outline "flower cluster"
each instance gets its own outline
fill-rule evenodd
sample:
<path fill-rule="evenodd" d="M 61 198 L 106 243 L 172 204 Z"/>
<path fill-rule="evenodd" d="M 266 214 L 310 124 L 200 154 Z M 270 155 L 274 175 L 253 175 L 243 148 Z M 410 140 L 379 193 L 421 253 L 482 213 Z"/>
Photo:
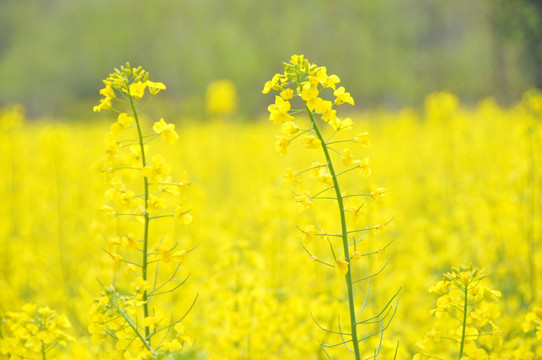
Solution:
<path fill-rule="evenodd" d="M 173 323 L 167 314 L 159 310 L 149 316 L 144 317 L 141 321 L 137 321 L 138 315 L 143 309 L 145 303 L 142 299 L 142 292 L 150 289 L 148 282 L 137 284 L 135 293 L 129 296 L 120 294 L 115 288 L 108 288 L 100 298 L 96 299 L 90 310 L 91 320 L 88 329 L 91 335 L 91 343 L 98 346 L 109 337 L 115 337 L 115 350 L 110 354 L 126 359 L 153 359 L 159 354 L 163 355 L 180 351 L 185 344 L 191 344 L 192 339 L 188 336 L 180 318 Z M 150 329 L 151 337 L 160 332 L 175 330 L 175 335 L 167 340 L 162 340 L 159 345 L 153 349 L 149 341 L 150 337 L 144 335 L 146 326 Z M 134 342 L 133 352 L 126 351 L 131 347 Z M 138 338 L 135 342 L 134 334 Z"/>
<path fill-rule="evenodd" d="M 43 307 L 39 307 L 34 304 L 27 304 L 22 307 L 22 312 L 8 312 L 1 318 L 0 329 L 1 325 L 5 324 L 7 328 L 6 332 L 0 330 L 0 353 L 3 358 L 18 359 L 28 359 L 39 355 L 41 359 L 45 359 L 57 345 L 65 346 L 67 342 L 76 340 L 66 331 L 71 327 L 69 320 L 64 316 L 58 314 L 47 306 Z"/>
<path fill-rule="evenodd" d="M 148 80 L 149 74 L 141 67 L 131 68 L 129 62 L 125 66 L 121 66 L 120 69 L 114 69 L 114 73 L 110 74 L 108 78 L 103 81 L 105 87 L 98 92 L 103 96 L 98 105 L 93 108 L 93 112 L 99 112 L 104 109 L 112 109 L 112 100 L 118 98 L 114 90 L 119 90 L 125 95 L 137 100 L 143 97 L 147 88 L 151 95 L 155 95 L 162 90 L 166 89 L 164 84 L 160 82 L 153 82 Z"/>
<path fill-rule="evenodd" d="M 275 74 L 271 80 L 267 81 L 262 92 L 265 94 L 273 90 L 281 92 L 275 98 L 275 103 L 268 107 L 270 114 L 269 119 L 276 125 L 280 125 L 283 133 L 289 136 L 302 132 L 291 113 L 291 101 L 294 96 L 300 97 L 304 102 L 307 110 L 318 115 L 335 130 L 342 130 L 351 128 L 353 121 L 349 118 L 338 118 L 332 105 L 340 105 L 346 103 L 354 106 L 354 100 L 344 87 L 335 87 L 341 81 L 337 75 L 327 75 L 327 67 L 319 67 L 308 62 L 303 55 L 293 55 L 289 63 L 285 63 L 285 70 L 283 74 Z M 320 147 L 320 140 L 313 134 L 306 134 L 303 139 L 303 144 L 306 148 L 315 149 Z M 276 147 L 282 155 L 286 155 L 286 150 L 292 139 L 282 135 L 277 141 Z M 332 88 L 335 101 L 325 100 L 321 95 L 321 91 L 327 88 Z"/>
<path fill-rule="evenodd" d="M 418 345 L 419 351 L 413 359 L 428 359 L 438 356 L 444 357 L 459 353 L 459 359 L 486 359 L 490 351 L 499 351 L 503 344 L 502 331 L 495 323 L 495 319 L 499 316 L 499 309 L 495 300 L 501 297 L 501 293 L 482 282 L 486 275 L 484 270 L 475 267 L 462 265 L 443 275 L 443 279 L 430 288 L 430 291 L 438 295 L 437 306 L 432 312 L 437 320 L 438 325 L 426 334 L 422 343 Z M 457 348 L 449 348 L 448 344 L 455 344 Z"/>
<path fill-rule="evenodd" d="M 284 157 L 290 144 L 299 137 L 303 147 L 310 150 L 321 149 L 326 162 L 313 162 L 309 168 L 299 171 L 288 169 L 286 175 L 287 182 L 300 183 L 302 174 L 310 174 L 320 188 L 314 193 L 309 190 L 303 190 L 295 196 L 300 213 L 313 210 L 316 201 L 333 201 L 337 207 L 341 225 L 325 223 L 325 227 L 335 227 L 341 230 L 327 232 L 318 222 L 299 229 L 302 233 L 302 246 L 313 260 L 334 269 L 335 274 L 345 278 L 350 318 L 350 332 L 343 331 L 339 322 L 339 331 L 328 330 L 316 324 L 330 334 L 340 334 L 342 342 L 332 345 L 322 344 L 322 348 L 330 358 L 329 349 L 341 345 L 352 351 L 356 359 L 360 359 L 362 351 L 360 344 L 362 338 L 366 340 L 383 332 L 393 317 L 391 300 L 386 305 L 379 315 L 372 319 L 371 324 L 378 324 L 378 329 L 363 337 L 358 334 L 358 326 L 367 323 L 357 318 L 365 306 L 356 303 L 354 293 L 354 284 L 377 275 L 383 268 L 369 275 L 354 279 L 352 273 L 352 261 L 360 260 L 364 256 L 383 253 L 386 246 L 380 246 L 379 249 L 363 253 L 357 248 L 364 239 L 368 230 L 381 234 L 384 224 L 362 227 L 364 198 L 380 199 L 386 192 L 382 187 L 371 192 L 346 195 L 341 191 L 340 177 L 356 169 L 363 178 L 372 175 L 368 157 L 357 159 L 350 148 L 336 149 L 337 145 L 346 143 L 359 144 L 365 148 L 371 145 L 367 132 L 363 132 L 352 138 L 336 139 L 336 135 L 352 128 L 354 122 L 348 117 L 338 117 L 335 107 L 344 104 L 354 105 L 354 100 L 344 87 L 338 87 L 340 80 L 337 75 L 328 75 L 326 67 L 320 67 L 311 63 L 301 55 L 293 55 L 288 63 L 284 63 L 284 73 L 275 74 L 271 80 L 266 82 L 263 91 L 264 95 L 272 90 L 279 92 L 273 104 L 269 105 L 270 119 L 275 125 L 281 126 L 282 135 L 278 136 L 276 148 Z M 330 245 L 332 259 L 322 260 L 315 256 L 308 248 L 314 238 L 320 238 Z M 309 126 L 300 125 L 294 115 L 299 113 L 306 113 L 311 121 Z M 299 109 L 292 108 L 292 102 L 297 98 L 301 104 Z M 316 122 L 317 117 L 330 127 L 324 129 Z M 367 347 L 368 351 L 379 353 L 380 343 L 373 348 Z M 340 172 L 336 162 L 341 162 L 344 169 Z M 330 91 L 333 99 L 328 100 Z M 361 310 L 355 311 L 361 305 Z M 350 226 L 355 228 L 348 230 Z"/>
<path fill-rule="evenodd" d="M 165 234 L 157 234 L 152 230 L 161 229 L 156 220 L 169 217 L 184 225 L 191 224 L 192 217 L 182 201 L 189 182 L 185 172 L 173 181 L 172 167 L 161 154 L 150 155 L 150 142 L 160 137 L 165 144 L 175 144 L 179 138 L 174 125 L 162 119 L 153 123 L 152 133 L 145 134 L 145 126 L 142 122 L 139 103 L 147 91 L 153 96 L 166 87 L 163 83 L 148 81 L 149 74 L 141 68 L 132 68 L 128 65 L 114 71 L 104 82 L 105 88 L 99 92 L 104 96 L 95 111 L 110 108 L 119 113 L 105 139 L 106 151 L 102 171 L 111 187 L 105 192 L 106 203 L 99 209 L 104 217 L 102 235 L 106 242 L 105 251 L 111 259 L 112 286 L 104 286 L 104 291 L 91 310 L 92 322 L 89 328 L 94 344 L 98 345 L 105 339 L 114 340 L 116 351 L 126 358 L 151 358 L 165 352 L 175 352 L 181 349 L 186 337 L 184 333 L 168 340 L 169 329 L 182 327 L 180 321 L 186 314 L 175 320 L 170 316 L 166 316 L 155 302 L 150 301 L 161 295 L 171 293 L 182 285 L 187 277 L 183 280 L 177 278 L 182 271 L 186 256 L 192 249 L 179 249 L 177 241 L 169 240 Z M 113 108 L 112 101 L 120 97 L 130 106 L 128 112 Z M 152 338 L 160 332 L 165 334 L 159 343 L 150 342 Z"/>

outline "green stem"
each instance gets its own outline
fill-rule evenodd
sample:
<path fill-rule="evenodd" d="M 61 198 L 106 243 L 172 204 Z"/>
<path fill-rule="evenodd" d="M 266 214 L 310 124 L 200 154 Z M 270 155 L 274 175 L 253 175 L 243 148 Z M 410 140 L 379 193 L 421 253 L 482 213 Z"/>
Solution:
<path fill-rule="evenodd" d="M 337 176 L 325 141 L 317 125 L 312 113 L 306 104 L 306 110 L 310 118 L 316 134 L 321 143 L 323 151 L 325 155 L 329 171 L 332 178 L 339 208 L 341 223 L 343 248 L 345 260 L 349 258 L 348 232 L 346 222 L 345 210 L 342 196 L 339 185 Z M 361 360 L 361 356 L 358 339 L 356 321 L 356 314 L 354 301 L 352 275 L 351 274 L 351 264 L 349 260 L 348 265 L 348 271 L 345 275 L 345 279 L 347 287 L 351 329 L 352 343 L 356 360 Z"/>
<path fill-rule="evenodd" d="M 149 226 L 150 218 L 147 210 L 149 195 L 149 184 L 148 179 L 144 177 L 144 231 L 142 257 L 142 276 L 143 280 L 147 280 L 148 258 L 148 244 Z M 129 100 L 134 116 L 138 132 L 140 149 L 141 149 L 141 160 L 143 168 L 146 164 L 146 160 L 143 137 L 137 110 L 132 97 L 129 93 Z M 145 289 L 142 300 L 144 301 L 143 308 L 145 318 L 149 316 L 148 295 Z M 150 329 L 147 325 L 145 328 L 145 336 L 150 346 Z"/>
<path fill-rule="evenodd" d="M 148 351 L 152 353 L 153 351 L 150 345 L 150 341 L 145 337 L 145 339 L 143 336 L 137 328 L 137 327 L 132 321 L 126 313 L 119 307 L 115 298 L 114 304 L 116 308 L 124 319 L 126 320 L 128 324 L 136 334 L 142 342 L 147 349 Z"/>
<path fill-rule="evenodd" d="M 465 344 L 467 316 L 468 302 L 468 285 L 466 285 L 464 289 L 464 302 L 463 313 L 462 330 L 462 334 L 461 338 L 459 355 L 459 359 L 461 359 L 463 355 L 464 345 Z"/>
<path fill-rule="evenodd" d="M 45 345 L 43 341 L 41 341 L 41 349 L 42 359 L 45 360 L 46 360 L 46 356 Z"/>

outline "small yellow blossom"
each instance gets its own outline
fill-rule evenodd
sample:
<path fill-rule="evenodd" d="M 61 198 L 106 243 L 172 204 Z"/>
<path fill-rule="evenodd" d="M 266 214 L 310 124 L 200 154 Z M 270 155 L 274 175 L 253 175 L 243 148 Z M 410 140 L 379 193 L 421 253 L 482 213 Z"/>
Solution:
<path fill-rule="evenodd" d="M 296 196 L 296 200 L 298 204 L 298 210 L 301 212 L 305 212 L 311 209 L 312 209 L 313 205 L 311 200 L 311 196 L 309 191 L 305 191 L 303 194 Z"/>
<path fill-rule="evenodd" d="M 441 333 L 439 330 L 433 329 L 425 335 L 425 340 L 432 343 L 439 343 L 441 340 Z"/>
<path fill-rule="evenodd" d="M 158 196 L 151 195 L 148 200 L 147 203 L 147 211 L 149 214 L 153 214 L 158 212 L 166 207 L 167 203 L 163 198 L 156 197 Z"/>
<path fill-rule="evenodd" d="M 172 257 L 173 255 L 171 250 L 159 245 L 154 251 L 159 255 L 160 259 L 166 263 L 168 263 L 172 261 Z"/>
<path fill-rule="evenodd" d="M 379 187 L 372 191 L 371 191 L 370 195 L 373 199 L 378 200 L 384 199 L 387 192 L 387 190 L 383 188 Z"/>
<path fill-rule="evenodd" d="M 362 208 L 361 206 L 348 205 L 347 208 L 349 217 L 351 220 L 353 225 L 358 226 L 361 224 L 366 215 L 366 213 Z"/>
<path fill-rule="evenodd" d="M 325 88 L 330 87 L 334 89 L 335 89 L 335 85 L 341 81 L 337 75 L 327 75 L 327 69 L 325 66 L 321 66 L 323 67 L 320 67 L 315 76 L 319 83 Z"/>
<path fill-rule="evenodd" d="M 135 120 L 134 120 L 133 116 L 129 116 L 129 115 L 125 113 L 122 113 L 118 115 L 117 119 L 117 123 L 118 123 L 124 128 L 128 128 L 128 127 L 133 125 Z"/>
<path fill-rule="evenodd" d="M 99 208 L 99 212 L 103 215 L 107 217 L 112 217 L 116 215 L 116 213 L 115 209 L 107 205 L 104 205 Z"/>
<path fill-rule="evenodd" d="M 112 266 L 113 270 L 119 269 L 120 265 L 124 259 L 124 258 L 122 255 L 114 253 L 111 253 L 110 255 L 113 262 Z"/>
<path fill-rule="evenodd" d="M 116 95 L 110 83 L 106 81 L 104 81 L 105 87 L 99 91 L 99 94 L 105 96 L 103 97 L 108 97 L 112 99 L 116 97 Z"/>
<path fill-rule="evenodd" d="M 111 237 L 106 240 L 106 251 L 110 253 L 115 253 L 117 250 L 118 245 L 120 245 L 120 239 L 117 237 Z"/>
<path fill-rule="evenodd" d="M 316 86 L 313 85 L 309 82 L 307 82 L 303 85 L 301 93 L 301 98 L 305 101 L 310 101 L 314 99 L 318 96 L 319 92 Z"/>
<path fill-rule="evenodd" d="M 290 143 L 289 139 L 283 136 L 277 136 L 277 140 L 275 145 L 275 149 L 282 155 L 280 156 L 285 156 L 287 152 L 287 147 L 288 147 Z"/>
<path fill-rule="evenodd" d="M 133 234 L 129 233 L 121 237 L 120 242 L 122 247 L 133 251 L 138 249 L 138 244 L 137 239 Z"/>
<path fill-rule="evenodd" d="M 299 172 L 297 172 L 291 169 L 292 168 L 287 168 L 285 172 L 286 172 L 286 175 L 284 177 L 288 183 L 294 183 L 299 182 Z"/>
<path fill-rule="evenodd" d="M 284 134 L 291 135 L 296 134 L 294 133 L 298 132 L 299 128 L 293 121 L 286 121 L 288 122 L 284 122 L 281 126 L 281 130 Z"/>
<path fill-rule="evenodd" d="M 125 164 L 129 166 L 136 167 L 141 166 L 142 156 L 141 151 L 141 147 L 138 145 L 131 145 L 129 148 L 129 152 L 124 153 L 122 159 L 124 163 Z M 145 146 L 145 151 L 148 151 L 148 146 Z"/>
<path fill-rule="evenodd" d="M 294 120 L 294 117 L 287 113 L 290 111 L 291 106 L 290 102 L 285 100 L 279 96 L 275 96 L 275 103 L 268 106 L 268 109 L 270 113 L 270 117 L 269 118 L 275 125 L 279 125 L 285 122 Z"/>
<path fill-rule="evenodd" d="M 331 101 L 320 99 L 322 98 L 315 98 L 315 99 L 308 102 L 307 104 L 310 110 L 314 110 L 315 113 L 320 114 L 328 114 L 331 110 L 332 112 L 332 105 Z M 325 119 L 322 120 L 326 121 Z"/>
<path fill-rule="evenodd" d="M 335 94 L 336 98 L 334 102 L 336 105 L 340 105 L 346 103 L 350 103 L 348 104 L 354 105 L 354 101 L 349 92 L 346 92 L 344 87 L 341 86 L 334 91 L 334 96 Z"/>
<path fill-rule="evenodd" d="M 186 210 L 180 206 L 177 206 L 175 211 L 175 215 L 174 217 L 183 224 L 185 225 L 189 225 L 192 221 L 193 220 L 192 215 L 188 214 L 188 210 Z"/>
<path fill-rule="evenodd" d="M 351 257 L 351 259 L 356 260 L 360 260 L 362 256 L 361 255 L 360 251 L 359 251 L 355 250 L 357 251 L 352 252 Z"/>
<path fill-rule="evenodd" d="M 261 92 L 265 94 L 269 93 L 270 90 L 275 90 L 277 91 L 282 89 L 278 83 L 281 75 L 279 74 L 275 74 L 272 79 L 271 81 L 267 81 L 265 84 L 264 88 Z"/>
<path fill-rule="evenodd" d="M 367 157 L 362 160 L 353 160 L 352 162 L 354 166 L 358 167 L 362 176 L 366 177 L 370 176 L 372 172 L 370 167 L 369 164 L 369 157 L 368 159 Z"/>
<path fill-rule="evenodd" d="M 303 234 L 303 238 L 302 240 L 304 244 L 308 245 L 314 238 L 317 231 L 317 228 L 313 225 L 306 225 L 304 229 L 300 229 L 300 230 Z"/>
<path fill-rule="evenodd" d="M 336 112 L 332 107 L 328 107 L 326 111 L 322 111 L 321 113 L 321 117 L 322 121 L 327 122 L 332 121 L 336 119 Z"/>
<path fill-rule="evenodd" d="M 154 156 L 151 160 L 151 164 L 145 165 L 142 170 L 143 176 L 147 177 L 152 182 L 162 182 L 165 178 L 171 171 L 171 165 L 167 163 L 162 155 L 159 154 Z"/>
<path fill-rule="evenodd" d="M 371 142 L 369 137 L 369 133 L 367 132 L 362 132 L 364 133 L 359 133 L 356 137 L 352 138 L 355 143 L 359 143 L 364 147 L 369 147 L 371 146 Z"/>
<path fill-rule="evenodd" d="M 336 274 L 345 276 L 348 272 L 348 270 L 349 262 L 344 260 L 345 259 L 338 259 L 335 265 L 335 270 Z"/>
<path fill-rule="evenodd" d="M 350 149 L 349 148 L 345 148 L 343 151 L 343 153 L 341 155 L 341 159 L 343 163 L 343 165 L 347 167 L 351 165 L 351 164 L 354 159 L 353 155 Z"/>
<path fill-rule="evenodd" d="M 99 105 L 93 107 L 93 111 L 95 112 L 99 112 L 104 109 L 110 109 L 112 108 L 111 97 L 107 96 L 103 98 L 100 101 Z"/>
<path fill-rule="evenodd" d="M 315 177 L 316 180 L 329 186 L 332 186 L 333 184 L 333 179 L 331 175 L 327 170 L 328 169 L 324 167 L 320 167 L 318 170 L 318 174 Z"/>
<path fill-rule="evenodd" d="M 162 117 L 159 121 L 154 123 L 153 128 L 155 132 L 155 133 L 160 134 L 166 143 L 167 144 L 173 144 L 180 138 L 175 130 L 175 125 L 170 123 L 166 123 Z"/>
<path fill-rule="evenodd" d="M 129 94 L 133 97 L 137 99 L 139 99 L 143 97 L 146 86 L 146 83 L 144 83 L 140 81 L 139 81 L 129 85 Z"/>
<path fill-rule="evenodd" d="M 384 223 L 380 223 L 382 224 L 378 224 L 373 227 L 372 232 L 375 235 L 379 235 L 386 231 L 388 228 L 388 226 Z"/>
<path fill-rule="evenodd" d="M 152 95 L 156 95 L 159 91 L 167 89 L 166 88 L 166 86 L 161 82 L 154 82 L 147 80 L 145 83 L 145 84 L 149 90 L 150 94 Z"/>
<path fill-rule="evenodd" d="M 173 252 L 172 257 L 173 261 L 180 263 L 182 263 L 186 257 L 188 253 L 186 250 L 178 250 Z"/>
<path fill-rule="evenodd" d="M 132 286 L 136 292 L 143 292 L 151 289 L 152 288 L 151 283 L 147 280 L 145 280 L 141 277 L 137 277 L 135 281 L 132 284 Z"/>
<path fill-rule="evenodd" d="M 280 97 L 284 99 L 284 100 L 288 100 L 292 99 L 293 95 L 293 90 L 289 88 L 284 90 L 280 93 Z"/>
<path fill-rule="evenodd" d="M 450 282 L 448 281 L 440 280 L 434 285 L 430 287 L 429 291 L 432 292 L 433 292 L 439 295 L 443 295 L 449 291 Z"/>
<path fill-rule="evenodd" d="M 308 149 L 319 149 L 320 147 L 321 142 L 320 141 L 316 136 L 312 135 L 306 135 L 303 137 L 302 144 L 303 146 Z"/>
<path fill-rule="evenodd" d="M 106 148 L 105 150 L 107 158 L 111 160 L 114 159 L 119 152 L 120 149 L 118 141 L 116 137 L 113 133 L 107 133 L 105 139 L 105 144 Z"/>
<path fill-rule="evenodd" d="M 349 118 L 342 119 L 335 117 L 329 121 L 329 124 L 336 130 L 342 130 L 351 129 L 353 124 L 352 120 Z"/>

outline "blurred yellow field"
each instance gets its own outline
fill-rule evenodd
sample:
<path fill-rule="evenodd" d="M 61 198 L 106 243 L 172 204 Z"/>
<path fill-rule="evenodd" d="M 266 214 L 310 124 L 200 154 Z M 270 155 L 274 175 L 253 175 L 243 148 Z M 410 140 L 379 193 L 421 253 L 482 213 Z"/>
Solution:
<path fill-rule="evenodd" d="M 408 109 L 396 113 L 377 111 L 350 114 L 353 124 L 348 136 L 368 133 L 370 140 L 349 145 L 370 164 L 370 177 L 366 169 L 344 178 L 345 198 L 354 193 L 372 194 L 366 202 L 346 201 L 351 223 L 366 229 L 356 251 L 368 254 L 351 265 L 357 277 L 371 277 L 356 285 L 355 302 L 369 320 L 385 308 L 385 321 L 365 322 L 358 327 L 360 339 L 376 331 L 376 335 L 359 342 L 364 358 L 402 359 L 457 358 L 460 333 L 450 337 L 461 322 L 442 302 L 453 298 L 438 283 L 451 268 L 471 264 L 487 273 L 481 297 L 471 299 L 477 310 L 469 315 L 463 359 L 536 359 L 542 357 L 540 215 L 540 143 L 542 132 L 539 95 L 527 96 L 521 104 L 504 110 L 489 98 L 473 109 L 460 106 L 456 97 L 445 92 L 428 95 L 424 113 Z M 157 141 L 151 145 L 156 154 L 162 154 L 171 165 L 171 179 L 156 177 L 155 184 L 180 183 L 182 210 L 176 210 L 177 222 L 157 216 L 149 232 L 155 237 L 149 243 L 157 275 L 153 284 L 188 279 L 177 289 L 162 295 L 166 329 L 160 351 L 174 359 L 327 359 L 319 343 L 341 343 L 340 333 L 326 332 L 320 328 L 336 328 L 338 318 L 348 323 L 344 277 L 339 265 L 332 269 L 317 262 L 339 246 L 321 236 L 307 240 L 309 232 L 339 231 L 336 207 L 320 204 L 300 213 L 300 194 L 319 191 L 310 175 L 292 184 L 292 172 L 325 160 L 320 152 L 294 142 L 283 157 L 273 148 L 279 131 L 265 118 L 249 122 L 236 121 L 229 109 L 226 115 L 207 121 L 185 118 L 169 119 L 180 139 L 173 145 Z M 122 341 L 121 331 L 131 331 L 124 319 L 119 326 L 96 319 L 97 306 L 111 284 L 151 295 L 145 282 L 134 285 L 129 274 L 137 260 L 115 257 L 117 249 L 130 250 L 128 229 L 135 229 L 137 240 L 143 221 L 137 218 L 121 225 L 119 212 L 112 222 L 103 217 L 113 176 L 104 172 L 104 137 L 113 122 L 104 112 L 94 122 L 27 122 L 23 109 L 16 106 L 1 109 L 0 216 L 1 297 L 0 354 L 5 359 L 48 359 L 153 358 L 141 353 L 136 334 Z M 138 318 L 133 329 L 160 327 L 157 311 Z M 334 359 L 350 358 L 349 352 L 339 345 L 328 350 Z M 58 321 L 37 326 L 35 314 Z M 127 171 L 126 184 L 137 183 L 138 175 Z M 169 314 L 181 315 L 190 310 L 179 326 Z M 153 120 L 142 115 L 140 119 L 149 132 Z M 121 238 L 109 238 L 108 231 L 116 231 Z M 39 332 L 31 344 L 32 325 Z M 381 338 L 379 331 L 391 319 Z M 165 123 L 155 133 L 165 133 Z M 162 175 L 147 173 L 146 179 Z"/>

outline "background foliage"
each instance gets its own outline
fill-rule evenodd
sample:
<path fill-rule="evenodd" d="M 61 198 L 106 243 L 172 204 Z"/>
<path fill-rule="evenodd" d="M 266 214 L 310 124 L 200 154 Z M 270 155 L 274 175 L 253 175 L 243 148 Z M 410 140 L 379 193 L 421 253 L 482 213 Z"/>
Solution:
<path fill-rule="evenodd" d="M 259 113 L 265 104 L 258 93 L 267 76 L 280 70 L 280 64 L 294 53 L 303 53 L 314 62 L 324 64 L 333 72 L 339 69 L 344 83 L 361 106 L 384 106 L 421 105 L 423 97 L 431 91 L 448 90 L 458 94 L 469 103 L 491 94 L 505 102 L 517 101 L 522 91 L 531 86 L 541 86 L 540 7 L 536 1 L 469 1 L 437 2 L 426 0 L 390 1 L 266 1 L 234 0 L 228 2 L 208 0 L 69 1 L 63 0 L 1 0 L 0 5 L 0 103 L 15 102 L 26 104 L 30 115 L 81 115 L 79 104 L 93 100 L 104 73 L 129 59 L 134 65 L 142 65 L 158 78 L 168 78 L 168 96 L 175 101 L 175 111 L 197 113 L 201 111 L 205 88 L 212 80 L 223 77 L 232 79 L 240 90 L 240 107 L 245 114 Z"/>

